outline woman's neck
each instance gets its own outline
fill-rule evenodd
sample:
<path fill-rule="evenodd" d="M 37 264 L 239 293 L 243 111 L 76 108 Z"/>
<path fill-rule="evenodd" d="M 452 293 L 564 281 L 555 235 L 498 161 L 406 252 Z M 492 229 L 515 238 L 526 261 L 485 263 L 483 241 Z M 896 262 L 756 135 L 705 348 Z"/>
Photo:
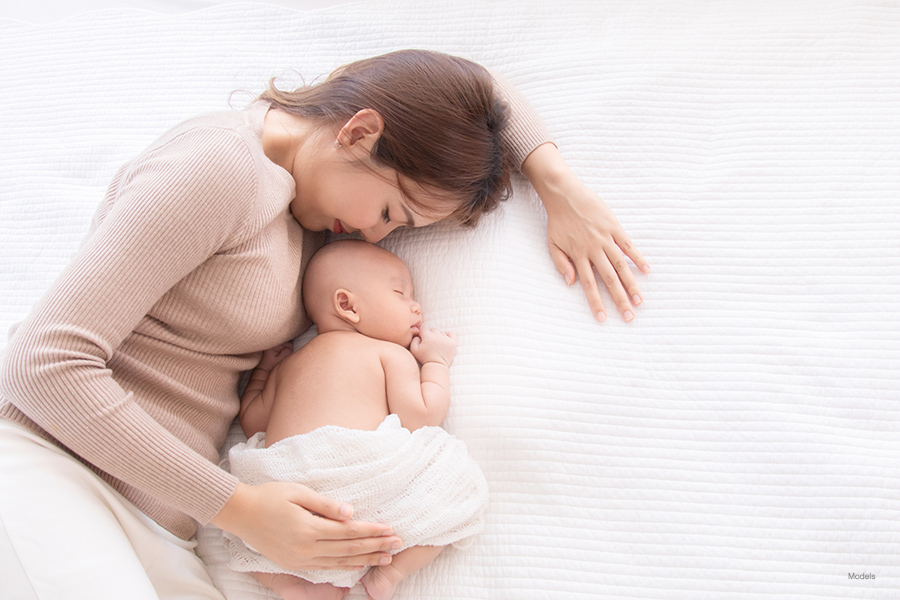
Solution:
<path fill-rule="evenodd" d="M 307 150 L 307 146 L 316 138 L 314 126 L 307 120 L 276 108 L 270 108 L 265 117 L 262 138 L 263 151 L 272 162 L 280 166 L 293 176 L 298 156 L 304 154 Z"/>

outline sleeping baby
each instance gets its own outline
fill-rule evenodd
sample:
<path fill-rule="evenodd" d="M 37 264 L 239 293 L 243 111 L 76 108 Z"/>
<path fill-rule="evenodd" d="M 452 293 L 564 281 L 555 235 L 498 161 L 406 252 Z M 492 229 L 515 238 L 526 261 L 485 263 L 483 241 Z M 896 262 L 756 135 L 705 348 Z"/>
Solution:
<path fill-rule="evenodd" d="M 390 599 L 399 581 L 431 562 L 449 544 L 464 548 L 481 529 L 489 494 L 483 474 L 462 443 L 439 427 L 449 407 L 449 367 L 457 349 L 454 335 L 423 328 L 421 308 L 414 299 L 411 275 L 399 257 L 373 244 L 355 240 L 328 243 L 311 259 L 303 283 L 303 295 L 309 317 L 317 324 L 318 335 L 293 355 L 289 343 L 265 352 L 241 399 L 240 422 L 249 442 L 235 446 L 229 453 L 230 470 L 245 483 L 258 484 L 273 480 L 298 482 L 354 507 L 354 518 L 389 524 L 404 543 L 390 563 L 363 571 L 286 571 L 226 532 L 231 552 L 230 568 L 250 573 L 284 598 L 340 598 L 361 579 L 370 599 Z"/>

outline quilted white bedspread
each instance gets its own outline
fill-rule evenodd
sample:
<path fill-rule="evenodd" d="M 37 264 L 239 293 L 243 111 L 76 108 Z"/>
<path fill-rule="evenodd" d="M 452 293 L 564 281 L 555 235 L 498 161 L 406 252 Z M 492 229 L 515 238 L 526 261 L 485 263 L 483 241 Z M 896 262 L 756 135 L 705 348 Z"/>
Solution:
<path fill-rule="evenodd" d="M 198 112 L 244 105 L 274 75 L 290 86 L 352 60 L 403 47 L 424 47 L 459 54 L 491 66 L 518 86 L 542 115 L 572 168 L 607 200 L 654 269 L 638 279 L 646 299 L 632 324 L 614 314 L 602 325 L 592 320 L 580 287 L 565 287 L 544 246 L 545 219 L 532 189 L 518 180 L 515 197 L 473 231 L 436 227 L 395 234 L 385 243 L 409 262 L 430 324 L 458 332 L 460 349 L 452 370 L 453 406 L 444 425 L 467 444 L 491 483 L 487 528 L 469 551 L 450 550 L 402 586 L 401 599 L 674 598 L 897 599 L 900 589 L 900 3 L 888 0 L 744 1 L 605 0 L 596 2 L 409 1 L 348 4 L 307 12 L 240 3 L 175 17 L 125 10 L 95 12 L 46 27 L 0 20 L 0 329 L 22 317 L 73 254 L 114 170 L 169 126 Z M 217 578 L 228 578 L 216 554 L 207 557 Z M 250 585 L 229 599 L 262 597 Z"/>

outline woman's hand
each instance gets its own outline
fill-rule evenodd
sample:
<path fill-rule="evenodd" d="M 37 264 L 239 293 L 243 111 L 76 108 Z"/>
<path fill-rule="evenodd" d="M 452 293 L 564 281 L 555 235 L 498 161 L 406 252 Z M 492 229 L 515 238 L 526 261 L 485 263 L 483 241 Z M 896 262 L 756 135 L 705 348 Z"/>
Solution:
<path fill-rule="evenodd" d="M 639 288 L 624 256 L 628 256 L 643 273 L 650 273 L 649 265 L 634 246 L 615 216 L 605 203 L 568 168 L 555 145 L 548 143 L 540 146 L 528 156 L 522 166 L 522 172 L 533 185 L 545 206 L 548 217 L 548 245 L 554 264 L 570 286 L 578 276 L 593 314 L 601 322 L 606 319 L 606 313 L 594 272 L 595 268 L 625 321 L 632 321 L 635 316 L 633 308 L 643 302 Z"/>
<path fill-rule="evenodd" d="M 282 482 L 272 482 L 253 486 L 240 483 L 229 501 L 211 521 L 214 525 L 235 535 L 284 568 L 292 570 L 333 569 L 351 569 L 370 565 L 389 564 L 391 559 L 390 551 L 400 550 L 401 542 L 386 525 L 352 521 L 352 507 L 316 493 L 301 484 Z"/>

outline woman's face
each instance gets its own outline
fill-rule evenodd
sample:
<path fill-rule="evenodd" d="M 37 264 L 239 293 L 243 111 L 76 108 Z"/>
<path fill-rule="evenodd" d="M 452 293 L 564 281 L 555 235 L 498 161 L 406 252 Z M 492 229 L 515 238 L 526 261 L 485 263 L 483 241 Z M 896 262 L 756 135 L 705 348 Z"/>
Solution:
<path fill-rule="evenodd" d="M 296 153 L 290 171 L 295 181 L 296 195 L 291 204 L 291 212 L 304 228 L 313 231 L 329 230 L 335 233 L 360 233 L 367 242 L 378 242 L 398 227 L 418 227 L 430 224 L 450 215 L 458 203 L 446 193 L 420 185 L 400 175 L 393 169 L 375 165 L 370 156 L 383 130 L 383 122 L 376 112 L 365 108 L 348 121 L 336 136 L 336 143 L 329 142 L 335 138 L 324 135 L 311 135 L 303 146 L 303 151 Z M 402 190 L 406 190 L 416 198 L 415 205 Z M 427 207 L 424 211 L 419 205 Z"/>
<path fill-rule="evenodd" d="M 329 230 L 335 233 L 360 233 L 367 242 L 378 242 L 398 227 L 419 227 L 433 223 L 449 214 L 451 209 L 430 211 L 427 216 L 417 212 L 399 187 L 396 172 L 391 169 L 382 168 L 375 172 L 365 167 L 348 163 L 326 163 L 297 181 L 297 194 L 291 205 L 292 214 L 305 229 L 313 231 Z M 406 188 L 425 194 L 425 190 L 409 181 L 403 181 Z M 435 197 L 434 203 L 441 202 Z"/>

